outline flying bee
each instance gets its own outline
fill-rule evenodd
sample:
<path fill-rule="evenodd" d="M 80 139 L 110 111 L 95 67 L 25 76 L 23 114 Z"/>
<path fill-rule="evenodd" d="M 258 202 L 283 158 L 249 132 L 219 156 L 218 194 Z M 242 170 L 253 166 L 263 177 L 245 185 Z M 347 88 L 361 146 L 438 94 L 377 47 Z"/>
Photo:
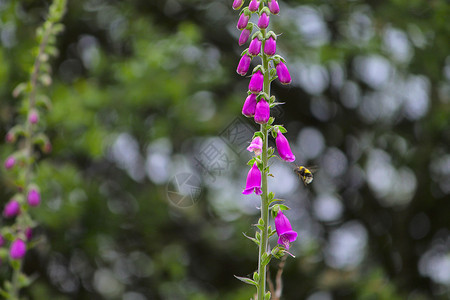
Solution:
<path fill-rule="evenodd" d="M 316 168 L 312 167 L 309 167 L 307 168 L 303 166 L 295 166 L 294 170 L 299 177 L 303 182 L 305 185 L 305 186 L 309 184 L 313 181 L 313 173 L 315 172 Z"/>

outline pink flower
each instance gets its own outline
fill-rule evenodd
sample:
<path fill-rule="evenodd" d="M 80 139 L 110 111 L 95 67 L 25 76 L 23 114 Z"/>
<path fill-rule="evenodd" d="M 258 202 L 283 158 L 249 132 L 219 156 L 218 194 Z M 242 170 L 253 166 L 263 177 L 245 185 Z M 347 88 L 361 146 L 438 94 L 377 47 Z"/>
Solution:
<path fill-rule="evenodd" d="M 4 209 L 3 214 L 5 217 L 6 218 L 11 218 L 19 214 L 20 212 L 20 205 L 17 200 L 12 199 L 5 205 Z"/>
<path fill-rule="evenodd" d="M 246 195 L 250 194 L 254 192 L 255 192 L 256 195 L 260 195 L 262 194 L 261 185 L 261 172 L 258 167 L 256 161 L 248 173 L 247 177 L 246 186 L 242 193 Z"/>
<path fill-rule="evenodd" d="M 251 33 L 252 32 L 248 29 L 244 29 L 243 31 L 242 29 L 239 39 L 239 46 L 241 46 L 246 43 Z"/>
<path fill-rule="evenodd" d="M 28 116 L 28 119 L 29 123 L 33 124 L 37 124 L 39 120 L 39 115 L 37 111 L 36 110 L 32 110 Z"/>
<path fill-rule="evenodd" d="M 278 152 L 281 158 L 286 161 L 291 162 L 295 161 L 295 157 L 292 152 L 290 148 L 289 144 L 287 140 L 281 132 L 278 132 L 276 139 L 276 144 Z"/>
<path fill-rule="evenodd" d="M 249 146 L 248 148 L 247 146 L 247 150 L 251 152 L 254 152 L 255 155 L 260 155 L 262 150 L 262 141 L 261 137 L 257 136 L 258 137 L 254 138 Z"/>
<path fill-rule="evenodd" d="M 250 81 L 249 86 L 249 90 L 253 93 L 257 94 L 262 91 L 263 87 L 264 79 L 264 77 L 260 70 L 259 70 L 253 74 Z"/>
<path fill-rule="evenodd" d="M 257 96 L 254 94 L 250 94 L 246 99 L 243 106 L 242 110 L 242 114 L 246 116 L 247 117 L 253 117 L 255 113 L 256 107 L 257 102 L 256 99 Z"/>
<path fill-rule="evenodd" d="M 246 54 L 244 54 L 241 58 L 238 65 L 237 70 L 236 70 L 239 75 L 244 76 L 247 74 L 252 58 Z"/>
<path fill-rule="evenodd" d="M 279 13 L 280 9 L 278 4 L 276 0 L 269 0 L 268 5 L 268 7 L 271 13 L 276 15 L 277 14 Z"/>
<path fill-rule="evenodd" d="M 266 55 L 273 56 L 276 52 L 276 43 L 275 39 L 271 36 L 266 40 L 264 48 L 264 52 Z"/>
<path fill-rule="evenodd" d="M 26 227 L 25 234 L 25 235 L 27 239 L 27 241 L 30 241 L 32 239 L 33 233 L 32 228 L 28 227 L 27 229 Z"/>
<path fill-rule="evenodd" d="M 244 13 L 243 12 L 240 16 L 240 17 L 237 24 L 237 29 L 241 30 L 246 28 L 248 24 L 249 18 L 249 16 Z"/>
<path fill-rule="evenodd" d="M 21 259 L 25 256 L 26 250 L 26 245 L 24 241 L 20 239 L 16 239 L 11 245 L 10 250 L 10 257 L 15 260 L 20 259 Z"/>
<path fill-rule="evenodd" d="M 250 2 L 248 7 L 251 12 L 255 12 L 259 9 L 260 3 L 258 0 L 251 0 L 251 2 Z"/>
<path fill-rule="evenodd" d="M 15 158 L 13 157 L 15 156 L 10 156 L 5 160 L 5 164 L 4 165 L 6 169 L 10 169 L 13 168 L 16 162 Z"/>
<path fill-rule="evenodd" d="M 263 98 L 261 98 L 257 104 L 256 107 L 254 119 L 256 123 L 263 124 L 267 123 L 270 117 L 270 108 L 268 102 Z"/>
<path fill-rule="evenodd" d="M 290 246 L 290 243 L 294 242 L 297 238 L 297 232 L 293 231 L 290 223 L 286 216 L 285 216 L 281 210 L 280 210 L 277 215 L 275 219 L 275 225 L 278 236 L 279 236 L 278 243 L 279 244 L 283 246 L 288 250 Z"/>
<path fill-rule="evenodd" d="M 232 5 L 233 9 L 236 10 L 240 9 L 241 8 L 243 4 L 243 0 L 234 0 L 233 4 Z"/>
<path fill-rule="evenodd" d="M 268 27 L 270 18 L 269 17 L 265 12 L 263 12 L 260 17 L 257 24 L 260 29 L 266 29 Z"/>
<path fill-rule="evenodd" d="M 291 77 L 289 72 L 285 64 L 281 61 L 280 62 L 276 67 L 276 70 L 279 81 L 283 84 L 287 84 L 291 83 Z"/>
<path fill-rule="evenodd" d="M 30 206 L 38 206 L 40 203 L 41 199 L 40 194 L 37 190 L 33 189 L 32 189 L 28 192 L 27 201 Z"/>
<path fill-rule="evenodd" d="M 249 51 L 248 51 L 252 56 L 256 56 L 260 53 L 261 47 L 261 41 L 257 38 L 259 37 L 255 37 L 251 42 L 249 46 Z"/>
<path fill-rule="evenodd" d="M 14 143 L 16 141 L 16 137 L 12 132 L 8 132 L 5 137 L 5 141 L 8 143 Z"/>
<path fill-rule="evenodd" d="M 47 141 L 44 145 L 43 148 L 43 152 L 46 153 L 50 153 L 52 151 L 52 147 L 51 143 Z"/>

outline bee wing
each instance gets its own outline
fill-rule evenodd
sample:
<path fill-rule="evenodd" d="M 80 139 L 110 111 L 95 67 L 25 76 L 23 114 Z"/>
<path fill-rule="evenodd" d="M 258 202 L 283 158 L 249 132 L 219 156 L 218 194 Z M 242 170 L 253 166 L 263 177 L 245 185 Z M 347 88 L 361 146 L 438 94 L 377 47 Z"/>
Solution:
<path fill-rule="evenodd" d="M 318 172 L 316 171 L 319 169 L 317 165 L 313 165 L 315 166 L 307 166 L 306 168 L 312 173 Z"/>

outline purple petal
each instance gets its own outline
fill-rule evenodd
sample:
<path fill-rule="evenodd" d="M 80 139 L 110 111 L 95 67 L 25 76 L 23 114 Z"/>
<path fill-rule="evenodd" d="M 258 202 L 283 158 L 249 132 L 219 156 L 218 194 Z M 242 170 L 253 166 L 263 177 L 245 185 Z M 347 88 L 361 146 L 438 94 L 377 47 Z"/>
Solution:
<path fill-rule="evenodd" d="M 242 193 L 246 195 L 251 194 L 254 190 L 255 194 L 259 195 L 262 193 L 261 188 L 261 173 L 255 161 L 252 167 L 249 171 L 247 177 L 246 186 Z"/>
<path fill-rule="evenodd" d="M 276 144 L 278 152 L 281 158 L 286 161 L 291 162 L 295 161 L 295 157 L 292 152 L 290 148 L 289 143 L 282 133 L 278 132 L 276 139 Z"/>

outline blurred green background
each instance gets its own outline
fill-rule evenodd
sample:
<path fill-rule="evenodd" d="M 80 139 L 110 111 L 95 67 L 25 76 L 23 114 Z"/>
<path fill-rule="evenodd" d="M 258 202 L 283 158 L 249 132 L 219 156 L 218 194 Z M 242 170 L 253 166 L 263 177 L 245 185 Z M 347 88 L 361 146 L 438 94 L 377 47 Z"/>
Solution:
<path fill-rule="evenodd" d="M 53 83 L 48 93 L 54 104 L 43 124 L 53 143 L 53 153 L 41 157 L 36 180 L 43 191 L 43 204 L 31 212 L 40 225 L 35 231 L 44 241 L 27 254 L 24 271 L 37 279 L 23 294 L 32 299 L 249 299 L 255 290 L 232 277 L 252 274 L 256 267 L 257 248 L 241 234 L 253 235 L 259 198 L 240 195 L 248 169 L 245 163 L 251 155 L 244 150 L 255 127 L 240 112 L 247 90 L 248 78 L 241 78 L 235 71 L 243 47 L 238 47 L 237 13 L 231 9 L 232 0 L 128 0 L 71 0 L 63 22 L 67 29 L 58 39 L 60 55 L 53 63 Z M 293 209 L 286 213 L 300 236 L 291 249 L 296 258 L 288 258 L 284 276 L 284 299 L 330 300 L 335 299 L 449 299 L 450 287 L 450 3 L 444 0 L 345 1 L 341 0 L 280 0 L 281 15 L 271 17 L 271 29 L 280 34 L 277 51 L 285 57 L 294 82 L 289 86 L 272 83 L 272 92 L 284 105 L 274 113 L 279 124 L 284 124 L 298 164 L 319 166 L 314 182 L 306 188 L 295 176 L 290 165 L 274 160 L 269 187 Z M 36 45 L 35 31 L 45 18 L 50 1 L 4 0 L 0 2 L 0 136 L 18 121 L 18 102 L 10 96 L 14 86 L 26 79 L 33 60 L 31 49 Z M 0 174 L 0 198 L 3 206 L 15 191 L 3 168 Z M 0 157 L 4 160 L 14 149 L 1 140 Z M 2 281 L 11 274 L 6 262 L 0 268 Z M 277 265 L 274 260 L 271 268 L 273 276 Z"/>

